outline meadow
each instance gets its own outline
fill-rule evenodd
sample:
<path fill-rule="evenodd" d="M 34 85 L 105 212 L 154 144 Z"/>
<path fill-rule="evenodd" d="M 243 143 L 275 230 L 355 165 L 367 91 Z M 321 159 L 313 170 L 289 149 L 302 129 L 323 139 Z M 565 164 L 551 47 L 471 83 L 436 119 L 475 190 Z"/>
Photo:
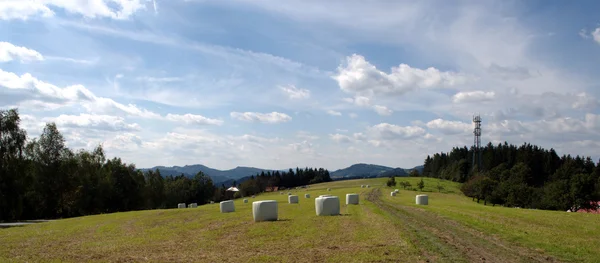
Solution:
<path fill-rule="evenodd" d="M 460 193 L 459 184 L 424 177 L 425 186 L 424 190 L 429 196 L 429 206 L 418 206 L 413 203 L 418 191 L 404 190 L 400 187 L 389 188 L 384 185 L 387 178 L 373 179 L 341 181 L 313 185 L 309 188 L 290 191 L 300 197 L 300 204 L 287 204 L 287 194 L 267 193 L 249 199 L 249 203 L 243 203 L 241 199 L 235 200 L 236 212 L 220 214 L 218 204 L 209 204 L 193 208 L 138 211 L 79 217 L 18 227 L 0 229 L 0 262 L 80 262 L 91 261 L 116 262 L 363 262 L 600 262 L 600 219 L 598 215 L 495 207 L 478 204 Z M 276 199 L 279 203 L 279 220 L 275 222 L 252 222 L 251 201 Z M 322 194 L 338 195 L 340 199 L 342 216 L 315 217 L 314 198 Z M 362 196 L 360 205 L 345 206 L 345 193 L 358 193 Z M 408 181 L 415 187 L 420 178 L 396 178 L 397 182 Z M 401 189 L 397 197 L 389 197 L 389 191 Z M 445 188 L 440 194 L 437 188 L 438 182 Z M 360 188 L 361 184 L 369 184 L 371 188 Z M 304 193 L 310 193 L 311 199 L 304 198 Z"/>

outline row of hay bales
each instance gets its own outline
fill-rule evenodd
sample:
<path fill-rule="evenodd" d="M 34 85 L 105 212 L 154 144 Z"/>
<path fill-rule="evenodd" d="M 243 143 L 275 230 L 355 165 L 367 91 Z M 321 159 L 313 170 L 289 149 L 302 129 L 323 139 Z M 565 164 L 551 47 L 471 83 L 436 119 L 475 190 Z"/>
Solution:
<path fill-rule="evenodd" d="M 428 205 L 428 195 L 420 194 L 421 195 L 416 195 L 415 202 L 418 205 Z M 399 189 L 396 189 L 390 193 L 390 196 L 394 197 L 395 196 L 399 193 Z"/>
<path fill-rule="evenodd" d="M 252 202 L 252 211 L 254 222 L 269 221 L 274 221 L 278 220 L 278 202 L 275 200 L 264 200 Z M 340 201 L 338 196 L 326 195 L 321 195 L 315 199 L 315 212 L 317 216 L 329 216 L 340 215 Z M 223 213 L 235 212 L 234 200 L 229 200 L 220 202 L 220 212 Z M 359 205 L 359 195 L 352 193 L 346 195 L 346 205 Z M 296 195 L 288 195 L 288 203 L 293 204 L 299 203 L 299 197 Z M 305 194 L 305 198 L 310 198 L 310 194 Z M 244 199 L 244 203 L 248 203 L 248 199 Z"/>

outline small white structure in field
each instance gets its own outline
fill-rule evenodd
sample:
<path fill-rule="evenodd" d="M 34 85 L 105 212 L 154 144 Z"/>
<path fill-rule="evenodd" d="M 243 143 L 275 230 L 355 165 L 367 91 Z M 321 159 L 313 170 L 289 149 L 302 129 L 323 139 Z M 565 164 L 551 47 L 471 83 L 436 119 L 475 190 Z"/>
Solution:
<path fill-rule="evenodd" d="M 255 198 L 255 195 L 252 195 L 252 198 Z"/>
<path fill-rule="evenodd" d="M 290 192 L 288 192 L 288 196 L 291 195 L 293 194 Z"/>
<path fill-rule="evenodd" d="M 273 200 L 265 200 L 261 201 L 256 201 L 252 203 L 252 208 L 253 218 L 255 222 L 266 221 L 274 221 L 278 220 L 278 206 L 277 201 Z"/>
<path fill-rule="evenodd" d="M 361 188 L 365 188 L 365 185 L 361 185 Z"/>
<path fill-rule="evenodd" d="M 178 208 L 186 208 L 186 204 L 184 203 L 179 203 L 178 206 Z"/>
<path fill-rule="evenodd" d="M 190 208 L 197 208 L 197 203 L 192 203 L 187 206 Z"/>
<path fill-rule="evenodd" d="M 327 191 L 331 191 L 331 188 L 327 188 Z"/>
<path fill-rule="evenodd" d="M 285 192 L 280 192 L 280 195 L 283 195 L 284 193 Z"/>
<path fill-rule="evenodd" d="M 394 191 L 393 191 L 389 194 L 392 196 L 396 196 L 396 192 Z"/>
<path fill-rule="evenodd" d="M 370 185 L 366 185 L 366 188 L 370 188 Z"/>
<path fill-rule="evenodd" d="M 243 199 L 244 204 L 245 203 L 248 203 L 248 199 Z"/>
<path fill-rule="evenodd" d="M 305 198 L 310 198 L 310 194 L 305 194 Z"/>
<path fill-rule="evenodd" d="M 428 195 L 417 195 L 416 198 L 416 204 L 421 205 L 428 205 Z"/>
<path fill-rule="evenodd" d="M 399 191 L 399 189 L 395 189 L 394 192 L 398 193 Z"/>
<path fill-rule="evenodd" d="M 321 197 L 315 198 L 315 203 L 316 215 L 319 216 L 324 216 L 339 215 L 340 213 L 340 202 L 338 197 L 336 196 L 325 196 Z"/>
<path fill-rule="evenodd" d="M 288 198 L 288 203 L 292 204 L 300 202 L 299 201 L 299 199 L 297 195 L 289 195 Z"/>
<path fill-rule="evenodd" d="M 224 201 L 220 202 L 220 209 L 221 213 L 235 212 L 235 208 L 233 200 L 226 200 L 228 201 Z"/>
<path fill-rule="evenodd" d="M 214 204 L 214 201 L 210 201 L 210 204 Z"/>
<path fill-rule="evenodd" d="M 346 194 L 346 205 L 350 204 L 357 205 L 359 204 L 359 195 L 357 194 Z"/>

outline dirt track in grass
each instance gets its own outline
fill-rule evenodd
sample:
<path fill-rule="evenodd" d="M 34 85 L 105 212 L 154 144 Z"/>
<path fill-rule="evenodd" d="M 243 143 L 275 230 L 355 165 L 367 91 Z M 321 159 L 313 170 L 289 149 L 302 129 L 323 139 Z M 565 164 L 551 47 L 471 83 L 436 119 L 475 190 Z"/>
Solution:
<path fill-rule="evenodd" d="M 496 262 L 500 263 L 509 262 L 559 262 L 558 260 L 528 248 L 518 247 L 498 238 L 491 236 L 452 220 L 448 219 L 426 210 L 387 202 L 381 199 L 381 192 L 378 188 L 370 191 L 367 195 L 367 199 L 381 209 L 388 213 L 400 222 L 399 226 L 403 228 L 416 248 L 420 249 L 422 258 L 429 262 Z"/>

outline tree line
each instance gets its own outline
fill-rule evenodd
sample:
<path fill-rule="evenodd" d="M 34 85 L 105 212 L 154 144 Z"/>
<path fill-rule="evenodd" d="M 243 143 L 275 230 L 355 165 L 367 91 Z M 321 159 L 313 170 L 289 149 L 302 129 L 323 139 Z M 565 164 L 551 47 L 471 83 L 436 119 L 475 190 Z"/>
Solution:
<path fill-rule="evenodd" d="M 225 186 L 216 187 L 210 177 L 200 172 L 191 178 L 184 176 L 162 176 L 159 170 L 140 171 L 132 164 L 128 164 L 117 158 L 108 159 L 101 145 L 90 151 L 81 149 L 74 152 L 66 146 L 64 137 L 53 122 L 46 124 L 41 135 L 37 138 L 29 139 L 25 130 L 20 127 L 21 121 L 17 109 L 0 110 L 0 221 L 10 221 L 27 219 L 60 218 L 125 211 L 177 207 L 178 203 L 196 203 L 200 205 L 212 201 L 216 202 L 232 198 L 232 194 L 225 191 Z M 259 186 L 258 191 L 264 191 L 264 185 L 291 187 L 299 185 L 331 180 L 326 169 L 297 169 L 296 174 L 285 173 L 261 174 L 245 182 L 244 186 L 254 184 Z M 259 193 L 254 190 L 244 190 L 249 194 Z"/>
<path fill-rule="evenodd" d="M 328 170 L 321 168 L 318 169 L 314 168 L 306 168 L 304 169 L 296 168 L 296 170 L 291 169 L 287 172 L 282 172 L 278 171 L 265 173 L 264 171 L 239 184 L 240 195 L 244 196 L 248 196 L 263 192 L 269 187 L 273 187 L 275 186 L 284 189 L 319 183 L 332 181 Z"/>
<path fill-rule="evenodd" d="M 461 147 L 455 147 L 448 153 L 437 153 L 432 156 L 427 156 L 424 162 L 423 176 L 439 178 L 464 183 L 461 188 L 462 192 L 478 202 L 482 201 L 486 204 L 549 210 L 574 211 L 596 207 L 592 201 L 600 201 L 600 167 L 589 157 L 584 157 L 567 155 L 559 156 L 554 149 L 547 150 L 537 146 L 526 143 L 520 146 L 510 145 L 506 143 L 495 145 L 489 143 L 481 149 L 481 161 L 482 167 L 472 167 L 473 148 Z"/>

